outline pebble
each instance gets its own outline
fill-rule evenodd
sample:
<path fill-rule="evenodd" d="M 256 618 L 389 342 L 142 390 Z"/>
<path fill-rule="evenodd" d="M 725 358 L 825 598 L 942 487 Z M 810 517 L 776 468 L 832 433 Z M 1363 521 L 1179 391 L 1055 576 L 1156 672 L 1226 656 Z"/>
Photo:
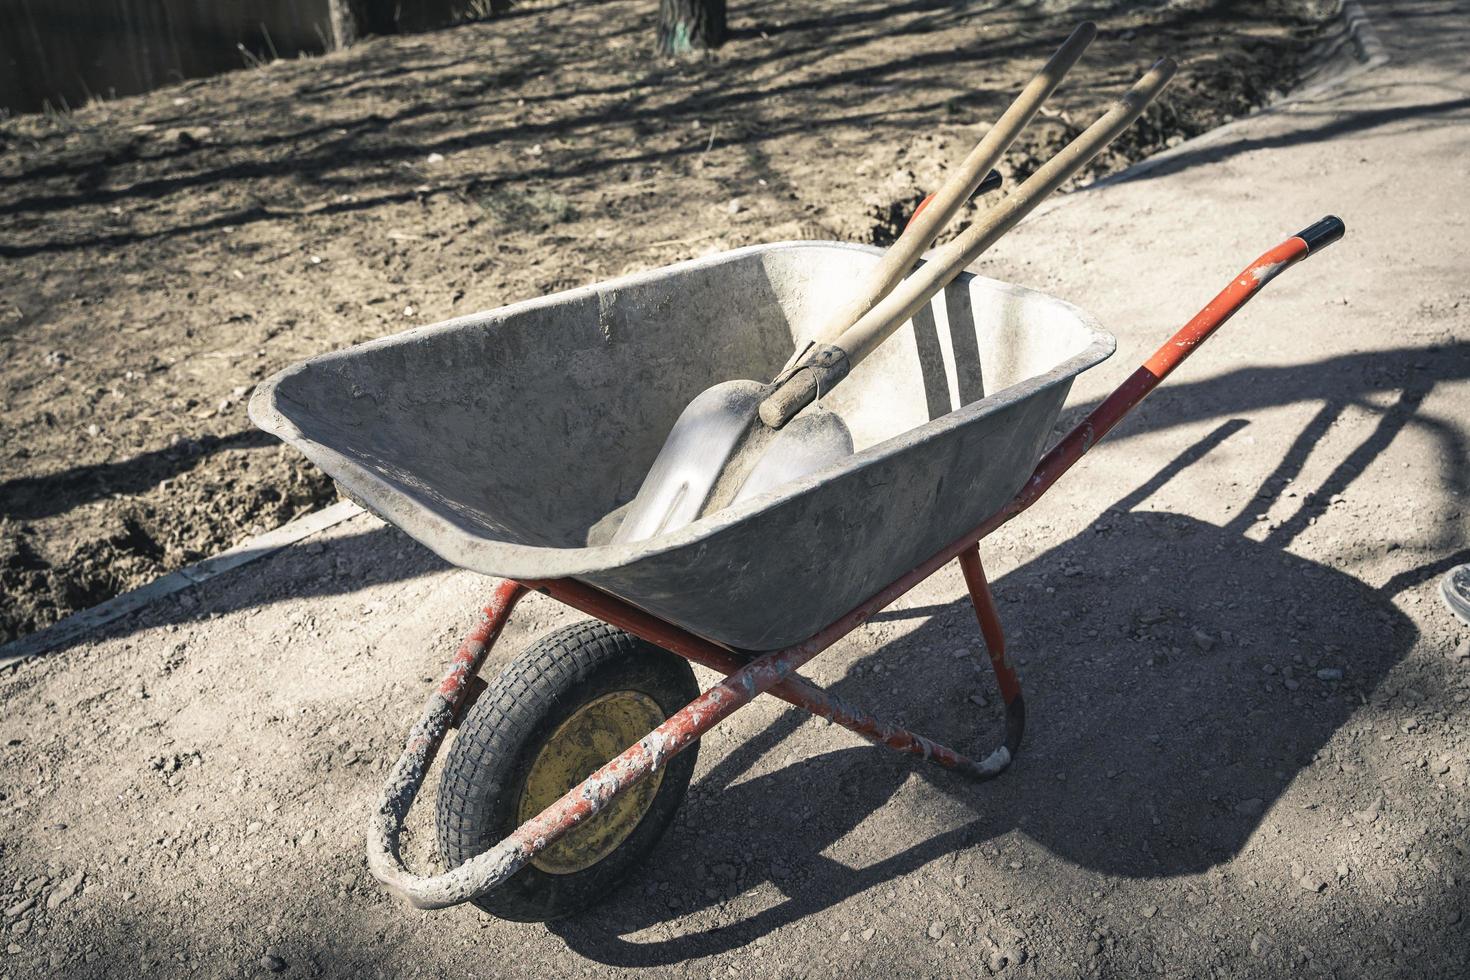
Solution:
<path fill-rule="evenodd" d="M 1216 646 L 1217 640 L 1213 637 L 1201 630 L 1193 630 L 1192 637 L 1195 644 L 1202 652 L 1209 652 Z"/>
<path fill-rule="evenodd" d="M 997 973 L 1004 969 L 1008 965 L 1009 961 L 1007 956 L 1003 952 L 996 950 L 991 953 L 988 959 L 988 966 L 993 973 Z"/>
<path fill-rule="evenodd" d="M 1344 675 L 1343 670 L 1339 668 L 1321 668 L 1316 671 L 1316 675 L 1319 680 L 1326 681 L 1341 681 Z"/>
<path fill-rule="evenodd" d="M 17 918 L 35 905 L 36 901 L 35 896 L 31 896 L 23 901 L 10 906 L 5 911 L 5 917 L 9 919 Z"/>
<path fill-rule="evenodd" d="M 945 924 L 937 920 L 930 923 L 927 931 L 928 937 L 934 940 L 938 940 L 942 938 L 946 930 Z"/>
<path fill-rule="evenodd" d="M 876 929 L 871 927 L 862 931 L 861 937 L 865 942 L 872 940 L 876 933 Z"/>
<path fill-rule="evenodd" d="M 13 936 L 23 936 L 31 929 L 31 921 L 23 919 L 13 924 L 11 928 L 11 932 Z"/>
<path fill-rule="evenodd" d="M 1304 875 L 1298 879 L 1298 885 L 1304 890 L 1313 893 L 1318 893 L 1324 890 L 1326 886 L 1324 882 L 1310 875 Z"/>
<path fill-rule="evenodd" d="M 48 909 L 54 909 L 58 907 L 65 901 L 73 896 L 80 890 L 85 879 L 85 871 L 78 871 L 58 884 L 47 898 L 46 905 Z"/>
<path fill-rule="evenodd" d="M 726 205 L 725 209 L 729 214 L 733 215 L 741 213 L 745 208 L 741 199 L 737 197 L 730 200 Z"/>
<path fill-rule="evenodd" d="M 1143 917 L 1152 919 L 1156 915 L 1159 910 L 1157 905 L 1147 905 L 1141 910 Z"/>
<path fill-rule="evenodd" d="M 274 973 L 278 973 L 284 971 L 287 964 L 280 956 L 268 952 L 261 956 L 259 962 L 260 966 L 269 971 Z"/>

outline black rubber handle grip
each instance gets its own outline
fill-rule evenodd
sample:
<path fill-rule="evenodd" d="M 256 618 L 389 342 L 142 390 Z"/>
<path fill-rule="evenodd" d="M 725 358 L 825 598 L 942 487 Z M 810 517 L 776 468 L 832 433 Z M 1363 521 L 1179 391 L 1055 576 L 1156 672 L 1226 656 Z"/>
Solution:
<path fill-rule="evenodd" d="M 1328 215 L 1294 236 L 1306 242 L 1309 256 L 1342 238 L 1345 233 L 1345 224 L 1338 216 Z"/>

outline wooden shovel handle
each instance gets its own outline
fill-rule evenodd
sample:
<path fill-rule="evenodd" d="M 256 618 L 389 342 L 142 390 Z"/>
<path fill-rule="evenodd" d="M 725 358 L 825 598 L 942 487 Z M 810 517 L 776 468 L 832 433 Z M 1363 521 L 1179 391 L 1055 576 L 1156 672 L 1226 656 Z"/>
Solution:
<path fill-rule="evenodd" d="M 834 311 L 815 336 L 816 343 L 831 343 L 893 289 L 975 191 L 1096 36 L 1096 26 L 1090 22 L 1080 23 L 952 174 L 911 219 L 898 240 L 887 251 L 860 290 Z"/>
<path fill-rule="evenodd" d="M 826 359 L 823 365 L 793 373 L 760 404 L 760 419 L 772 428 L 780 428 L 813 399 L 816 390 L 828 390 L 1000 238 L 1035 208 L 1045 197 L 1070 178 L 1135 121 L 1171 80 L 1178 66 L 1167 57 L 1158 62 L 1130 90 L 1101 117 L 1042 166 L 1016 190 L 934 254 L 926 264 L 898 286 L 833 342 L 815 349 Z"/>

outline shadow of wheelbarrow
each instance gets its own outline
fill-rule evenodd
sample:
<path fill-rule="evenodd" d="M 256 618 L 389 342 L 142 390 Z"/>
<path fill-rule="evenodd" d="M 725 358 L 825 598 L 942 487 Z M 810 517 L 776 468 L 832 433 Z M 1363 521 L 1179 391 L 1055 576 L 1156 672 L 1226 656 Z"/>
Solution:
<path fill-rule="evenodd" d="M 691 870 L 683 847 L 665 847 L 609 904 L 551 927 L 579 954 L 618 966 L 665 964 L 719 954 L 947 857 L 956 868 L 987 862 L 998 874 L 1034 875 L 1038 857 L 1012 831 L 1050 852 L 1047 863 L 1117 878 L 1164 878 L 1202 873 L 1240 854 L 1269 811 L 1414 644 L 1418 631 L 1384 594 L 1341 571 L 1189 516 L 1131 509 L 1183 468 L 1245 424 L 1226 422 L 1079 535 L 1018 567 L 995 583 L 1002 614 L 1033 698 L 1026 748 L 1002 782 L 983 788 L 935 767 L 916 767 L 898 755 L 864 747 L 826 752 L 741 780 L 809 720 L 795 709 L 720 760 L 698 785 L 676 836 L 698 837 L 702 858 Z M 986 686 L 969 662 L 946 654 L 974 623 L 967 598 L 898 615 L 928 615 L 925 625 L 853 664 L 832 692 L 860 704 L 892 699 L 890 683 L 871 668 L 914 653 L 929 669 L 930 683 L 904 697 L 908 721 L 924 731 L 982 733 L 999 725 L 999 706 L 976 707 L 968 695 Z M 882 810 L 885 830 L 876 860 L 845 857 L 874 847 L 859 827 Z M 765 907 L 730 918 L 708 914 L 742 895 Z M 677 937 L 648 942 L 625 937 L 680 919 Z"/>

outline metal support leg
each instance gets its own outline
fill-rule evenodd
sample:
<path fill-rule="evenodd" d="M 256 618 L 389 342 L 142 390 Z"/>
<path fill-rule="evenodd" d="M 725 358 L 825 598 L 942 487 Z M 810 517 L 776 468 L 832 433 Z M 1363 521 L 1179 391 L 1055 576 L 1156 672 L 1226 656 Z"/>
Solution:
<path fill-rule="evenodd" d="M 958 560 L 965 578 L 995 676 L 1005 705 L 1006 715 L 1006 741 L 1002 750 L 1007 754 L 1002 769 L 1018 754 L 1025 727 L 1024 703 L 1018 677 L 1007 659 L 1005 639 L 991 590 L 984 572 L 977 544 L 959 554 Z"/>

